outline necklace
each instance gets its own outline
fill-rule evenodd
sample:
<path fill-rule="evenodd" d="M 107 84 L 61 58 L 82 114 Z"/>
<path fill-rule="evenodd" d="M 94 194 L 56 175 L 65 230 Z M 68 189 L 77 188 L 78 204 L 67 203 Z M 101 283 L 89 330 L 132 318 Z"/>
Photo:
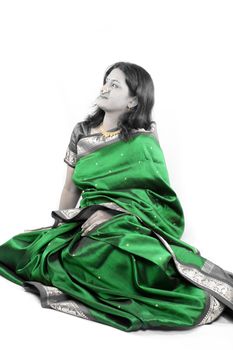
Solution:
<path fill-rule="evenodd" d="M 102 135 L 104 135 L 106 137 L 110 137 L 115 135 L 119 133 L 120 133 L 121 130 L 120 129 L 113 131 L 106 131 L 102 126 L 100 127 L 99 128 L 99 129 Z"/>

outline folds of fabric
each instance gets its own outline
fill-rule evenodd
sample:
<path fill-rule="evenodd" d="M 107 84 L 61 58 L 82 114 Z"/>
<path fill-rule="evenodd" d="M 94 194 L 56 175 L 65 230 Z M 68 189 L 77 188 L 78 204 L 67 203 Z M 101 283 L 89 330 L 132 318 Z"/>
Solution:
<path fill-rule="evenodd" d="M 51 308 L 126 331 L 134 331 L 140 329 L 186 329 L 213 322 L 226 309 L 233 310 L 233 275 L 202 256 L 198 249 L 181 240 L 184 229 L 184 217 L 182 208 L 177 196 L 170 184 L 163 152 L 153 134 L 140 133 L 127 143 L 118 140 L 107 144 L 101 143 L 93 148 L 88 137 L 80 140 L 80 156 L 73 174 L 73 181 L 83 192 L 79 208 L 72 208 L 61 211 L 53 211 L 53 216 L 59 217 L 62 221 L 58 226 L 38 229 L 16 235 L 0 246 L 0 274 L 14 283 L 24 286 L 26 290 L 39 294 L 42 306 Z M 82 235 L 81 225 L 97 208 L 116 208 L 116 214 L 107 221 L 99 222 L 86 236 Z"/>
<path fill-rule="evenodd" d="M 185 223 L 183 210 L 177 195 L 170 185 L 170 182 L 163 152 L 157 140 L 151 133 L 135 135 L 133 139 L 128 142 L 120 141 L 114 142 L 93 151 L 87 151 L 77 162 L 73 175 L 73 181 L 83 192 L 80 204 L 81 208 L 87 206 L 109 201 L 115 203 L 141 218 L 144 224 L 159 233 L 169 241 L 192 249 L 196 253 L 198 249 L 180 240 L 184 230 Z M 85 138 L 79 142 L 85 143 Z"/>

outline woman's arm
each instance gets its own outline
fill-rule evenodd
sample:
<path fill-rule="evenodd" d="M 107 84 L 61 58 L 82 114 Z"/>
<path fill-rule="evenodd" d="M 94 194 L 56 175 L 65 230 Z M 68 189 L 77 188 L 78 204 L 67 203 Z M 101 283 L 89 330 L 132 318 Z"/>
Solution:
<path fill-rule="evenodd" d="M 74 183 L 72 179 L 73 171 L 74 173 L 74 168 L 68 165 L 67 166 L 67 170 L 65 183 L 61 194 L 59 206 L 59 210 L 67 209 L 71 208 L 75 208 L 77 204 L 82 192 Z"/>
<path fill-rule="evenodd" d="M 64 187 L 61 194 L 59 206 L 59 210 L 74 208 L 75 208 L 81 195 L 81 191 L 76 193 L 68 190 Z"/>

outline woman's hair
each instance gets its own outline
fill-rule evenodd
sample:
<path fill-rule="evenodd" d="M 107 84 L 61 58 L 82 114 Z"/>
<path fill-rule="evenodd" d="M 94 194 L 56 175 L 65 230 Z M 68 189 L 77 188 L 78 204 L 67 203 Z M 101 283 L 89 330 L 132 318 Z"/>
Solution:
<path fill-rule="evenodd" d="M 109 67 L 105 73 L 103 81 L 105 85 L 106 78 L 113 69 L 118 68 L 125 73 L 125 77 L 126 83 L 129 89 L 130 96 L 137 96 L 138 100 L 138 104 L 124 113 L 119 119 L 117 125 L 121 131 L 119 134 L 119 139 L 127 141 L 132 136 L 131 129 L 143 128 L 147 130 L 151 128 L 151 124 L 156 122 L 152 120 L 152 110 L 154 103 L 154 85 L 151 77 L 145 69 L 138 65 L 132 63 L 126 62 L 117 62 Z M 93 113 L 87 115 L 83 122 L 86 126 L 91 127 L 96 127 L 101 124 L 104 118 L 105 112 L 99 106 L 95 105 L 93 106 L 97 106 Z"/>

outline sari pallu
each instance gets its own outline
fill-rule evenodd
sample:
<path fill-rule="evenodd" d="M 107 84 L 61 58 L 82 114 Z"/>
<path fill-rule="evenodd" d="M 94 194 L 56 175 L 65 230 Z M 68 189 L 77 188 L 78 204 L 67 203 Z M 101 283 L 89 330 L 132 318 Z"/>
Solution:
<path fill-rule="evenodd" d="M 75 166 L 73 180 L 77 187 L 83 191 L 79 208 L 52 211 L 51 216 L 58 220 L 57 225 L 33 230 L 16 235 L 0 246 L 0 274 L 12 281 L 21 285 L 28 291 L 38 293 L 42 307 L 47 307 L 127 331 L 151 329 L 189 329 L 197 326 L 211 323 L 219 317 L 223 311 L 233 312 L 233 274 L 202 256 L 197 248 L 181 240 L 185 225 L 183 211 L 177 195 L 171 187 L 163 152 L 153 132 L 142 129 L 135 129 L 133 138 L 127 142 L 121 141 L 117 135 L 105 140 L 99 133 L 81 138 L 77 145 L 77 158 L 71 151 L 67 153 L 67 157 Z M 112 211 L 113 216 L 105 221 L 96 221 L 96 225 L 88 233 L 84 233 L 81 228 L 82 223 L 98 209 Z"/>

